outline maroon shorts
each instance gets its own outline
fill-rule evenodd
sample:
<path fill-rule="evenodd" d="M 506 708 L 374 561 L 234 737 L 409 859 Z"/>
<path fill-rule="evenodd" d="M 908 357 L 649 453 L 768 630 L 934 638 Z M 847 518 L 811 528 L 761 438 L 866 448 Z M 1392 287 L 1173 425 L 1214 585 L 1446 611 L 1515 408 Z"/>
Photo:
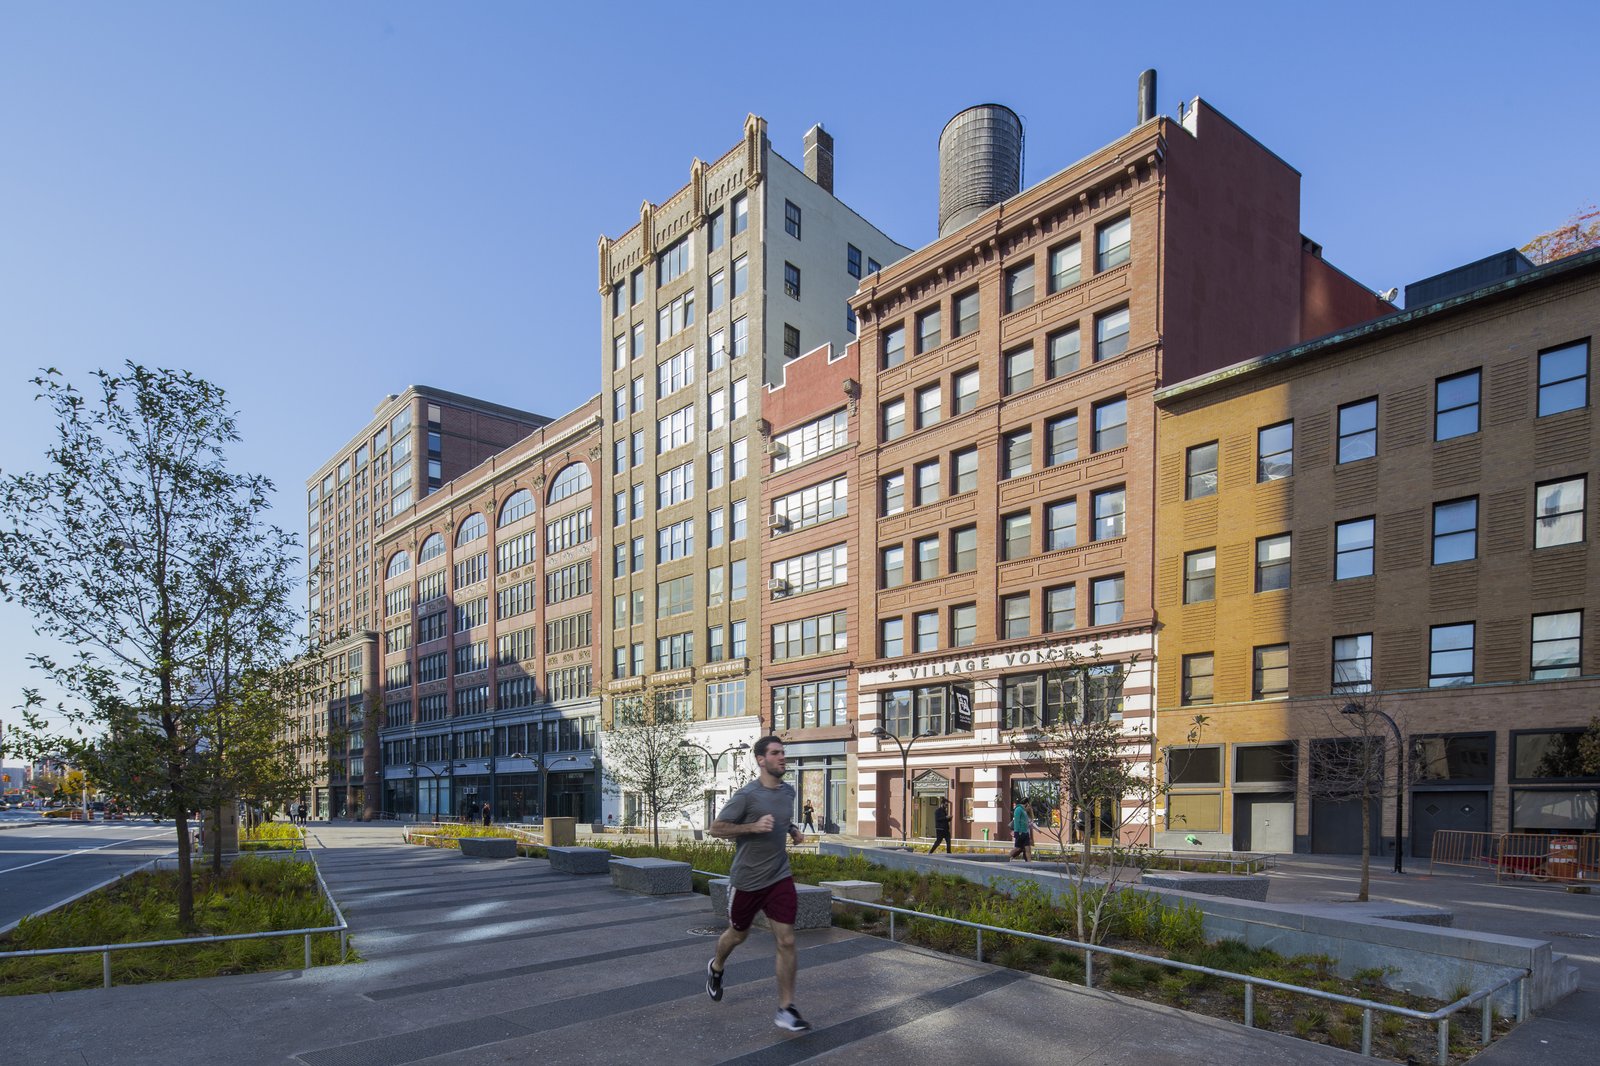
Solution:
<path fill-rule="evenodd" d="M 793 925 L 797 917 L 798 901 L 794 879 L 790 876 L 763 888 L 755 890 L 729 889 L 729 915 L 732 927 L 743 932 L 750 927 L 758 913 L 765 913 L 770 922 Z"/>

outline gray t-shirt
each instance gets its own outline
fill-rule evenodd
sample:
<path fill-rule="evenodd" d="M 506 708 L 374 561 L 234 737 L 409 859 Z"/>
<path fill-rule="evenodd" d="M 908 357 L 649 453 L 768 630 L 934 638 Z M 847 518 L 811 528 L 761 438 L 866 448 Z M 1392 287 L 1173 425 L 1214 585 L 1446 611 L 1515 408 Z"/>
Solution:
<path fill-rule="evenodd" d="M 763 786 L 758 778 L 736 791 L 718 814 L 717 820 L 740 824 L 753 823 L 769 813 L 774 819 L 770 832 L 735 836 L 736 851 L 730 874 L 730 884 L 734 889 L 752 891 L 767 887 L 791 875 L 786 844 L 796 797 L 796 790 L 786 782 L 773 790 Z"/>

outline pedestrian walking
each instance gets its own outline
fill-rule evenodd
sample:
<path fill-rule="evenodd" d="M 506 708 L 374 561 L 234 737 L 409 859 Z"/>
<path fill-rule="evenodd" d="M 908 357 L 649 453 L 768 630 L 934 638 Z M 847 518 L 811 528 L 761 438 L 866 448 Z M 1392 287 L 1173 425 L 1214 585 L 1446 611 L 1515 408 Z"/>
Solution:
<path fill-rule="evenodd" d="M 302 802 L 298 806 L 297 810 L 299 823 L 302 827 L 308 825 L 308 805 Z"/>
<path fill-rule="evenodd" d="M 934 813 L 934 818 L 936 838 L 930 850 L 930 854 L 936 851 L 941 841 L 945 844 L 947 854 L 952 854 L 950 809 L 947 799 L 941 799 Z"/>
<path fill-rule="evenodd" d="M 807 800 L 803 809 L 803 828 L 807 831 L 815 833 L 816 829 L 814 819 L 814 809 L 812 801 Z"/>
<path fill-rule="evenodd" d="M 796 795 L 794 788 L 785 782 L 786 758 L 782 739 L 765 735 L 754 744 L 754 756 L 760 771 L 758 778 L 734 792 L 709 829 L 713 837 L 735 840 L 736 851 L 729 876 L 729 924 L 717 941 L 716 954 L 707 963 L 706 991 L 712 1001 L 722 1000 L 725 965 L 730 953 L 745 940 L 758 912 L 766 914 L 776 945 L 776 971 L 778 1006 L 773 1023 L 783 1029 L 796 1032 L 811 1029 L 793 1003 L 797 964 L 793 925 L 797 916 L 798 900 L 785 843 L 802 843 L 805 834 L 792 821 Z"/>
<path fill-rule="evenodd" d="M 1032 823 L 1024 803 L 1018 802 L 1014 808 L 1012 819 L 1012 827 L 1014 838 L 1014 847 L 1008 858 L 1015 860 L 1020 857 L 1023 861 L 1031 861 L 1032 836 L 1031 831 Z"/>
<path fill-rule="evenodd" d="M 491 825 L 492 817 L 491 806 L 487 803 L 483 803 L 481 812 L 482 818 L 482 825 L 487 826 Z"/>

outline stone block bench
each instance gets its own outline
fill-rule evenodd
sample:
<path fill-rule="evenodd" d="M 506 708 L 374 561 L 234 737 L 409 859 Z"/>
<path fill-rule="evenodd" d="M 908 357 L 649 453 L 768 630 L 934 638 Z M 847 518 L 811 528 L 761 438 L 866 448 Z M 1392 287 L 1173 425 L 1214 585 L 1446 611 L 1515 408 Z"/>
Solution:
<path fill-rule="evenodd" d="M 828 890 L 832 896 L 866 902 L 876 902 L 882 900 L 883 886 L 881 882 L 862 880 L 820 881 L 819 887 Z"/>
<path fill-rule="evenodd" d="M 460 853 L 466 858 L 511 859 L 517 857 L 517 840 L 506 837 L 460 837 L 459 842 Z"/>
<path fill-rule="evenodd" d="M 691 868 L 688 863 L 649 857 L 612 859 L 608 862 L 613 888 L 649 895 L 662 895 L 691 892 L 693 888 Z"/>
<path fill-rule="evenodd" d="M 1264 876 L 1173 871 L 1146 871 L 1139 880 L 1146 886 L 1260 902 L 1266 902 L 1270 880 Z"/>
<path fill-rule="evenodd" d="M 832 892 L 827 888 L 796 883 L 798 902 L 797 915 L 794 926 L 796 930 L 826 928 L 832 925 Z M 712 879 L 709 884 L 712 912 L 725 920 L 729 912 L 728 892 L 730 882 L 726 877 Z M 769 926 L 764 914 L 758 913 L 754 925 L 764 928 Z"/>
<path fill-rule="evenodd" d="M 577 875 L 604 874 L 609 873 L 609 864 L 612 857 L 610 851 L 589 847 L 548 847 L 545 852 L 552 868 L 557 872 Z"/>

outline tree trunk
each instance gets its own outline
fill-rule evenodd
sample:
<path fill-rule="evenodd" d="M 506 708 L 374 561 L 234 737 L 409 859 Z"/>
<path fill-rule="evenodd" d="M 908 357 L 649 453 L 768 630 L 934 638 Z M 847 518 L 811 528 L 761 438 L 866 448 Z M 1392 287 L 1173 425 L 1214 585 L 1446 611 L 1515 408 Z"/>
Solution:
<path fill-rule="evenodd" d="M 1369 899 L 1371 842 L 1371 826 L 1370 797 L 1364 793 L 1361 799 L 1362 825 L 1361 878 L 1357 901 L 1365 903 Z"/>
<path fill-rule="evenodd" d="M 214 812 L 214 831 L 212 835 L 212 868 L 214 874 L 220 876 L 223 871 L 223 845 L 221 827 L 224 815 L 224 802 L 219 800 Z"/>

